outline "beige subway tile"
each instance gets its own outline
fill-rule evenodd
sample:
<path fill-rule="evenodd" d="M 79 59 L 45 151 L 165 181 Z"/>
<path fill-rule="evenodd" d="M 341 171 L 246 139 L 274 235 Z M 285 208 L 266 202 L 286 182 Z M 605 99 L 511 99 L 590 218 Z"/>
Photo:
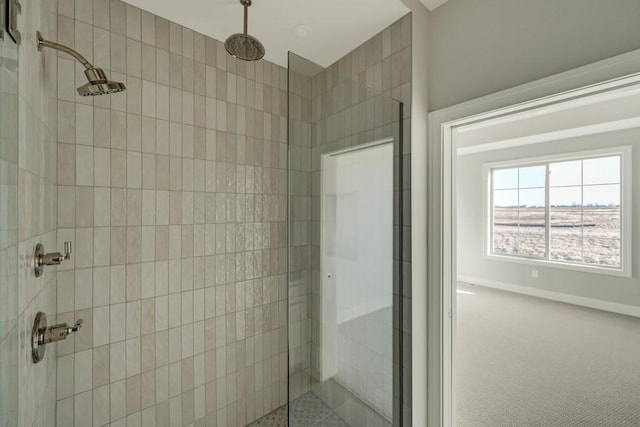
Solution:
<path fill-rule="evenodd" d="M 97 187 L 110 187 L 111 183 L 111 154 L 109 148 L 94 148 L 94 185 Z"/>
<path fill-rule="evenodd" d="M 181 238 L 181 225 L 169 225 L 169 258 L 172 260 L 178 260 L 182 257 Z M 177 277 L 175 281 L 178 285 L 176 289 L 179 290 L 181 287 L 181 278 Z"/>
<path fill-rule="evenodd" d="M 155 330 L 159 331 L 168 329 L 169 325 L 168 296 L 164 295 L 162 296 L 158 296 L 155 301 Z"/>
<path fill-rule="evenodd" d="M 165 86 L 169 86 L 170 80 L 170 59 L 168 51 L 162 49 L 156 48 L 156 71 L 155 69 L 157 83 Z"/>
<path fill-rule="evenodd" d="M 142 154 L 142 188 L 147 189 L 156 189 L 156 154 L 148 154 L 144 153 L 146 154 Z"/>
<path fill-rule="evenodd" d="M 89 390 L 74 396 L 74 419 L 79 420 L 92 420 L 92 392 L 93 391 Z M 78 422 L 74 425 L 83 425 Z"/>
<path fill-rule="evenodd" d="M 58 222 L 58 227 L 66 228 L 69 227 L 75 227 L 75 221 L 76 210 L 75 206 L 76 202 L 75 197 L 75 187 L 67 186 L 60 186 L 58 189 L 58 208 L 57 212 Z"/>
<path fill-rule="evenodd" d="M 170 22 L 169 25 L 169 49 L 171 52 L 179 55 L 182 54 L 182 36 L 183 28 L 177 24 Z"/>
<path fill-rule="evenodd" d="M 139 190 L 130 189 L 126 191 L 127 196 L 127 225 L 132 226 L 141 225 L 142 209 L 142 192 Z"/>
<path fill-rule="evenodd" d="M 155 46 L 156 44 L 156 16 L 146 11 L 142 11 L 141 16 L 141 38 L 142 42 L 150 45 Z"/>
<path fill-rule="evenodd" d="M 75 311 L 90 309 L 92 308 L 93 300 L 93 269 L 89 268 L 75 270 L 75 277 L 74 281 L 75 283 L 74 289 L 75 293 L 75 302 L 74 307 Z"/>
<path fill-rule="evenodd" d="M 126 384 L 124 380 L 120 380 L 115 382 L 110 385 L 110 415 L 111 421 L 115 421 L 122 418 L 126 415 Z"/>
<path fill-rule="evenodd" d="M 83 186 L 93 186 L 93 148 L 86 146 L 76 146 L 76 185 Z"/>
<path fill-rule="evenodd" d="M 110 236 L 110 227 L 96 227 L 94 231 L 93 264 L 95 266 L 105 266 L 109 265 L 110 259 L 110 251 L 111 247 Z"/>
<path fill-rule="evenodd" d="M 110 369 L 110 345 L 103 345 L 93 349 L 93 386 L 98 387 L 109 384 L 110 379 L 109 375 Z M 107 323 L 99 325 L 99 327 L 106 330 L 108 335 L 108 328 L 105 326 L 109 324 L 108 317 L 109 307 L 103 307 L 107 312 Z M 94 317 L 94 319 L 94 325 L 96 322 Z M 107 337 L 107 343 L 108 341 L 108 336 Z"/>
<path fill-rule="evenodd" d="M 123 36 L 112 32 L 111 35 L 110 46 L 111 44 L 111 71 L 123 74 L 127 72 L 127 58 L 126 49 L 127 45 L 126 38 Z"/>
<path fill-rule="evenodd" d="M 206 95 L 206 65 L 203 63 L 195 61 L 193 68 L 193 91 L 195 94 Z"/>
<path fill-rule="evenodd" d="M 126 252 L 127 248 L 126 243 L 126 227 L 111 227 L 110 230 L 110 265 L 117 265 L 124 264 L 126 260 Z"/>
<path fill-rule="evenodd" d="M 135 375 L 135 376 L 127 378 L 126 383 L 126 411 L 128 415 L 135 413 L 141 409 L 141 390 L 140 375 Z"/>
<path fill-rule="evenodd" d="M 143 153 L 156 153 L 156 119 L 142 116 L 141 130 L 142 136 L 141 135 L 142 142 L 142 146 L 141 148 Z"/>
<path fill-rule="evenodd" d="M 109 422 L 110 413 L 109 397 L 109 393 L 110 389 L 109 385 L 104 385 L 99 387 L 95 387 L 93 390 L 92 400 L 93 410 L 93 425 L 103 425 Z"/>
<path fill-rule="evenodd" d="M 167 226 L 160 226 L 156 228 L 156 251 L 155 249 L 156 256 L 156 260 L 167 260 L 169 257 L 169 230 Z"/>
<path fill-rule="evenodd" d="M 155 358 L 156 348 L 155 332 L 154 334 L 153 332 L 141 337 L 141 353 L 143 356 L 141 359 L 141 366 L 142 372 L 150 372 L 155 376 L 156 356 Z M 143 326 L 151 319 L 155 322 L 155 299 L 149 299 L 149 304 L 152 304 L 154 312 L 150 314 L 150 318 L 144 315 L 145 308 L 145 304 L 143 300 Z M 153 323 L 149 326 L 151 330 L 155 331 L 155 323 Z M 152 396 L 155 398 L 155 391 Z M 148 327 L 144 326 L 145 330 Z"/>
<path fill-rule="evenodd" d="M 149 298 L 155 296 L 155 262 L 151 261 L 147 262 L 145 261 L 141 266 L 141 298 Z M 145 234 L 145 229 L 149 232 L 153 233 L 153 241 L 154 249 L 153 247 L 154 255 L 153 257 L 155 261 L 155 227 L 143 227 L 143 244 L 144 246 Z"/>
<path fill-rule="evenodd" d="M 140 78 L 131 76 L 127 76 L 127 112 L 132 113 L 138 114 L 142 114 L 142 82 Z"/>
<path fill-rule="evenodd" d="M 141 408 L 148 408 L 155 404 L 156 390 L 155 384 L 156 378 L 154 370 L 142 373 L 141 376 Z M 155 419 L 153 419 L 153 420 L 155 424 Z"/>
<path fill-rule="evenodd" d="M 182 89 L 189 92 L 194 92 L 194 61 L 183 56 L 182 67 Z"/>
<path fill-rule="evenodd" d="M 142 145 L 142 137 L 141 133 L 142 131 L 141 116 L 137 114 L 128 114 L 127 117 L 126 136 L 127 146 L 127 150 L 132 151 L 141 151 Z"/>
<path fill-rule="evenodd" d="M 126 236 L 126 263 L 137 263 L 141 262 L 141 227 L 127 227 Z"/>
<path fill-rule="evenodd" d="M 75 223 L 77 227 L 89 227 L 93 226 L 94 191 L 93 187 L 78 187 L 75 192 L 76 198 L 75 204 L 76 208 Z"/>
<path fill-rule="evenodd" d="M 156 115 L 158 119 L 169 120 L 169 112 L 170 108 L 169 97 L 169 87 L 161 84 L 156 85 Z"/>
<path fill-rule="evenodd" d="M 142 185 L 142 176 L 141 154 L 136 152 L 127 152 L 127 187 L 139 189 Z"/>

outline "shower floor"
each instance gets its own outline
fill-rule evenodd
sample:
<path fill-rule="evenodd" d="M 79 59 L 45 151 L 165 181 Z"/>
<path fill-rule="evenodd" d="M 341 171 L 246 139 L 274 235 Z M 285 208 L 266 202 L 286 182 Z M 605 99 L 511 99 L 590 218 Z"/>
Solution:
<path fill-rule="evenodd" d="M 316 427 L 320 426 L 335 427 L 365 426 L 370 427 L 392 427 L 391 423 L 349 391 L 334 380 L 330 379 L 322 383 L 315 384 L 310 391 L 293 401 L 290 406 L 291 410 L 291 427 Z M 286 405 L 268 414 L 249 425 L 262 427 L 267 426 L 287 426 L 287 409 Z"/>
<path fill-rule="evenodd" d="M 297 398 L 291 405 L 291 427 L 314 426 L 341 427 L 349 427 L 349 425 L 345 422 L 318 397 L 313 392 L 309 392 Z M 251 427 L 282 426 L 287 426 L 287 406 L 283 406 L 248 425 Z"/>

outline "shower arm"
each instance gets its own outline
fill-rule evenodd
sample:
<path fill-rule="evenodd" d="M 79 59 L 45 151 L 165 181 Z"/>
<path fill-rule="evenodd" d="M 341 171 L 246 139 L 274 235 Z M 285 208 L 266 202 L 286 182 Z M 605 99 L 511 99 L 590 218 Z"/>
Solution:
<path fill-rule="evenodd" d="M 67 53 L 78 61 L 88 70 L 94 69 L 93 65 L 88 61 L 80 54 L 76 51 L 64 45 L 50 41 L 44 39 L 38 30 L 36 34 L 37 40 L 37 48 L 40 53 L 44 47 L 50 48 Z"/>
<path fill-rule="evenodd" d="M 248 9 L 251 4 L 252 4 L 251 0 L 242 0 L 241 2 L 244 7 L 244 35 L 248 35 Z"/>

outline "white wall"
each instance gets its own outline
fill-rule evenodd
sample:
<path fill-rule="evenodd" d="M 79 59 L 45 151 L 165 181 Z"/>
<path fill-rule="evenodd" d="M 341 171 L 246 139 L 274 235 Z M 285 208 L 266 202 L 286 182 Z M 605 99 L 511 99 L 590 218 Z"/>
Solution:
<path fill-rule="evenodd" d="M 393 282 L 392 264 L 393 246 L 393 144 L 386 145 L 345 154 L 334 157 L 336 164 L 335 212 L 337 220 L 335 224 L 335 274 L 337 322 L 343 323 L 384 308 L 392 306 Z"/>
<path fill-rule="evenodd" d="M 321 381 L 334 376 L 339 382 L 381 413 L 389 420 L 393 419 L 393 397 L 392 393 L 393 375 L 393 336 L 392 329 L 393 281 L 393 144 L 388 144 L 332 156 L 324 155 L 322 163 L 322 339 Z"/>
<path fill-rule="evenodd" d="M 632 129 L 622 131 L 508 149 L 485 152 L 458 157 L 457 169 L 458 219 L 458 275 L 476 278 L 491 282 L 496 282 L 522 286 L 535 290 L 541 290 L 640 307 L 640 265 L 635 264 L 632 278 L 626 278 L 600 274 L 593 274 L 550 267 L 541 267 L 525 264 L 483 259 L 483 164 L 490 162 L 610 147 L 629 145 L 633 147 L 633 165 L 640 165 L 640 129 Z M 640 170 L 636 166 L 633 170 L 633 247 L 633 257 L 637 260 L 640 252 Z M 537 279 L 531 277 L 532 268 L 538 269 L 539 275 Z"/>
<path fill-rule="evenodd" d="M 548 76 L 640 48 L 640 0 L 450 0 L 430 14 L 429 33 L 429 98 L 432 111 Z"/>

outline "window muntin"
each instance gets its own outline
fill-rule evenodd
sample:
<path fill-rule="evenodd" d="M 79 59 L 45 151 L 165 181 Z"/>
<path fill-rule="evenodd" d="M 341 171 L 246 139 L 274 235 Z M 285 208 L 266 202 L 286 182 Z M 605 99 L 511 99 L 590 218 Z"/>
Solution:
<path fill-rule="evenodd" d="M 622 266 L 622 154 L 606 154 L 604 155 L 494 168 L 490 168 L 490 254 L 495 255 L 590 266 L 620 270 Z"/>

